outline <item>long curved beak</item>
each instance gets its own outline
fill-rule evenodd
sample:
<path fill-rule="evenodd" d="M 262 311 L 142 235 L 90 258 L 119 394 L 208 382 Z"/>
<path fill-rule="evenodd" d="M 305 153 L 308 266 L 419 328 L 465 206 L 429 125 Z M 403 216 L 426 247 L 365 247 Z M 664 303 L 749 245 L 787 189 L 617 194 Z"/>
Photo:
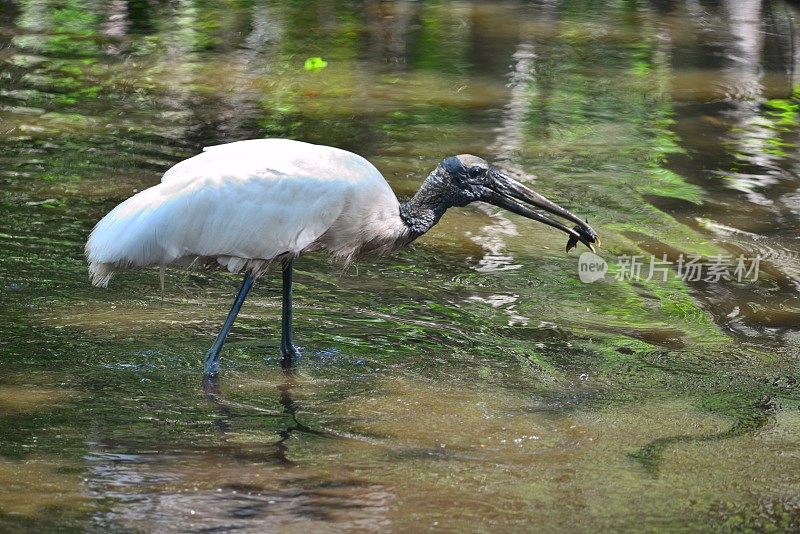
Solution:
<path fill-rule="evenodd" d="M 493 181 L 484 200 L 499 207 L 558 229 L 569 235 L 567 246 L 567 252 L 580 241 L 594 252 L 594 244 L 599 244 L 599 237 L 589 224 L 569 211 L 496 169 L 492 169 L 491 174 Z M 570 228 L 533 208 L 539 209 L 577 224 L 574 228 Z"/>

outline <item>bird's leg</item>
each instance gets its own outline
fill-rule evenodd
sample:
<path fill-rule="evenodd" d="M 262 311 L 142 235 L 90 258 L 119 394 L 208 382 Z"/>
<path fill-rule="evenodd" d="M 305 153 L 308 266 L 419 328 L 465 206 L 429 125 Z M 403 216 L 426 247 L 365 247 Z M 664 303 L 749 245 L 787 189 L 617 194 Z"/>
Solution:
<path fill-rule="evenodd" d="M 292 260 L 287 260 L 283 266 L 282 324 L 281 331 L 281 350 L 283 358 L 284 367 L 288 366 L 291 367 L 293 361 L 301 355 L 293 343 L 292 328 Z"/>
<path fill-rule="evenodd" d="M 227 336 L 231 329 L 244 301 L 253 285 L 255 279 L 251 273 L 246 273 L 243 280 L 241 287 L 238 292 L 224 324 L 212 346 L 207 353 L 204 362 L 204 375 L 208 377 L 217 375 L 219 373 L 220 359 L 220 352 Z"/>

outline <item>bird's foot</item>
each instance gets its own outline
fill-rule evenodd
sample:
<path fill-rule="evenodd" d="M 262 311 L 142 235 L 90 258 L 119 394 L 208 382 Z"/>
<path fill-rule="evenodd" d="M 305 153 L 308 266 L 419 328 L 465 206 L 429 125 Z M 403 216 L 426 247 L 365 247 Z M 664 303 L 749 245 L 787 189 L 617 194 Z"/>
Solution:
<path fill-rule="evenodd" d="M 292 367 L 296 361 L 297 361 L 301 358 L 301 354 L 299 350 L 292 344 L 287 345 L 282 345 L 281 349 L 282 355 L 282 367 L 287 368 Z"/>
<path fill-rule="evenodd" d="M 220 394 L 220 388 L 219 375 L 217 374 L 212 375 L 204 374 L 202 384 L 204 392 L 209 399 L 212 400 Z"/>
<path fill-rule="evenodd" d="M 204 378 L 211 378 L 215 377 L 219 374 L 220 368 L 220 360 L 219 355 L 210 351 L 205 355 L 204 366 Z"/>

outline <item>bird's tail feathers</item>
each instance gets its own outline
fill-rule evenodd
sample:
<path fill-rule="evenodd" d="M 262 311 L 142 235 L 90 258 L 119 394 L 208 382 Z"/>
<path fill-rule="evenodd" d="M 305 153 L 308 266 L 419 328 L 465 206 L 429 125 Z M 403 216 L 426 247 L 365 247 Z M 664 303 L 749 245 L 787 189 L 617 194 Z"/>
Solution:
<path fill-rule="evenodd" d="M 103 262 L 89 262 L 89 274 L 91 282 L 94 286 L 106 288 L 114 272 L 114 264 Z"/>

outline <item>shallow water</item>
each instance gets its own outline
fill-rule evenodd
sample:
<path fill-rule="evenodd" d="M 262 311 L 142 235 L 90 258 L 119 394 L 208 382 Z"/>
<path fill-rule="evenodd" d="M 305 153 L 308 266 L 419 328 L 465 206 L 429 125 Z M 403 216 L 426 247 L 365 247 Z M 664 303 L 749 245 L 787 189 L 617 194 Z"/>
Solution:
<path fill-rule="evenodd" d="M 800 395 L 797 388 L 800 333 L 800 195 L 798 143 L 800 13 L 793 3 L 745 0 L 720 2 L 360 2 L 70 2 L 0 1 L 0 249 L 2 292 L 0 348 L 0 528 L 7 530 L 391 530 L 780 530 L 800 528 Z M 93 224 L 116 203 L 157 181 L 166 168 L 209 144 L 268 136 L 290 137 L 352 149 L 374 162 L 401 197 L 409 195 L 443 156 L 467 152 L 484 155 L 590 221 L 603 237 L 600 253 L 612 267 L 605 281 L 585 285 L 578 278 L 578 252 L 564 253 L 563 234 L 485 205 L 451 210 L 430 233 L 392 258 L 363 261 L 346 271 L 313 254 L 297 262 L 295 330 L 303 356 L 293 373 L 281 371 L 278 345 L 279 279 L 260 279 L 226 345 L 220 382 L 203 388 L 200 361 L 226 313 L 239 280 L 221 273 L 168 271 L 163 299 L 155 271 L 120 273 L 107 291 L 90 287 L 81 248 Z M 624 278 L 622 255 L 663 258 L 673 262 L 689 255 L 762 257 L 758 280 L 683 281 L 670 274 L 667 281 Z M 320 56 L 328 65 L 306 71 L 306 58 Z"/>

